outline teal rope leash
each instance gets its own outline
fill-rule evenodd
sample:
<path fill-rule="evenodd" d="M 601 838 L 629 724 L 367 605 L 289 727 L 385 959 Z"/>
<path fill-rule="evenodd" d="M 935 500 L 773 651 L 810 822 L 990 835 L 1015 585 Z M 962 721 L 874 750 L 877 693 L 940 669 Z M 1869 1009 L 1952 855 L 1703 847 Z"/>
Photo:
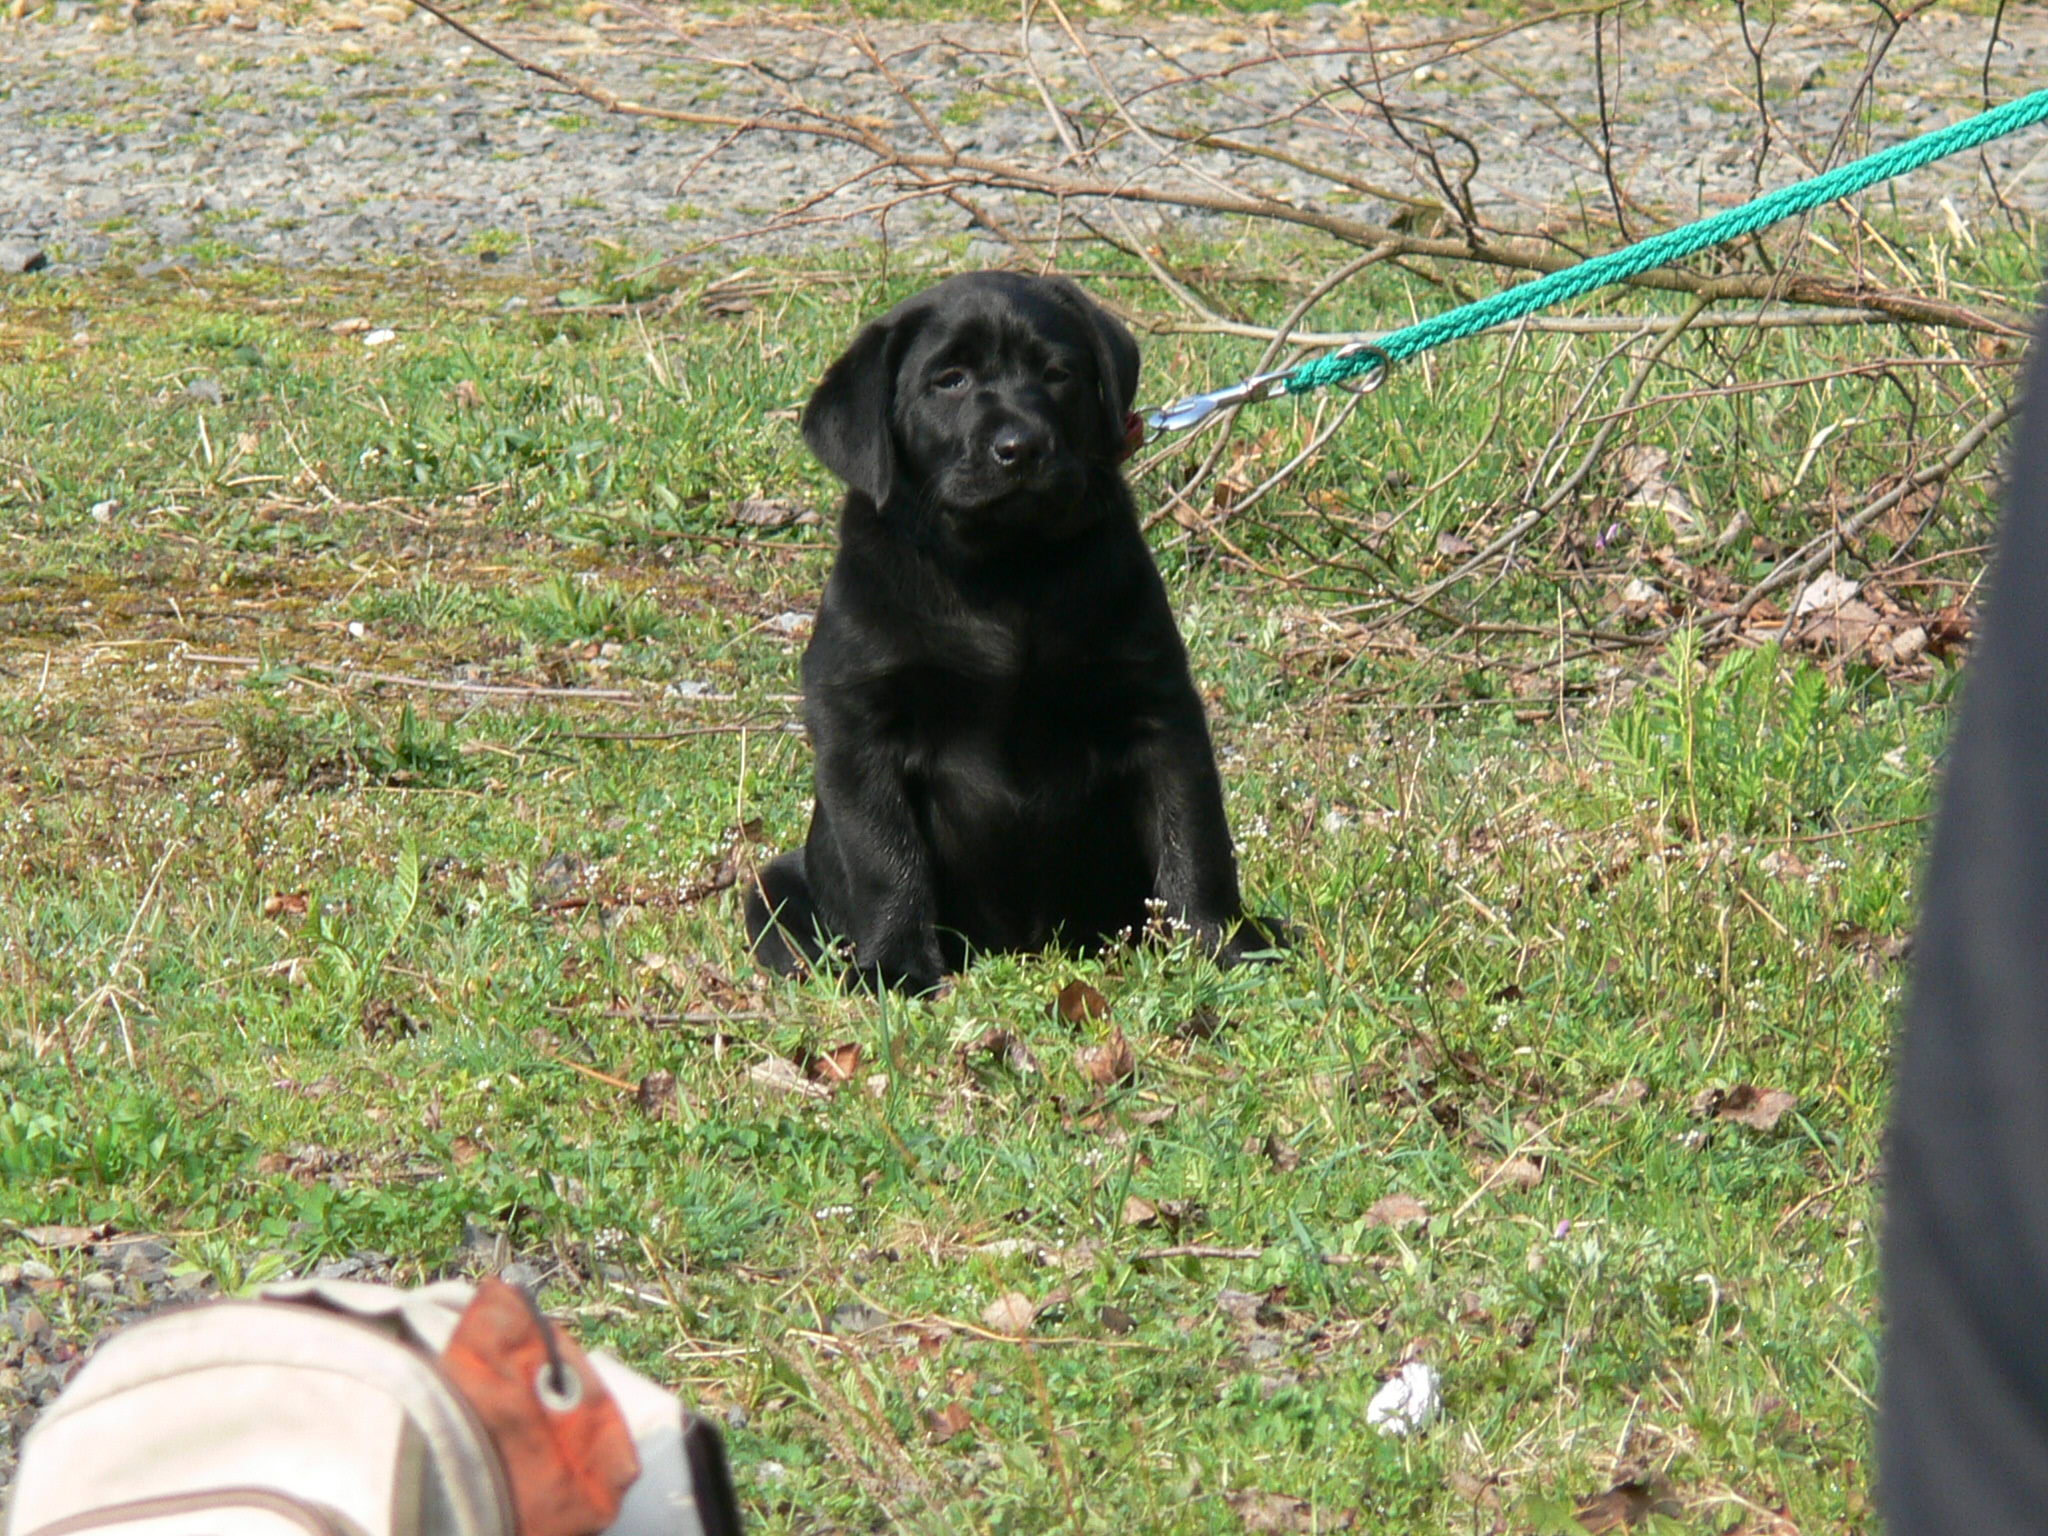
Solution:
<path fill-rule="evenodd" d="M 1912 139 L 1735 207 L 1387 333 L 1370 344 L 1356 343 L 1281 372 L 1262 374 L 1224 389 L 1193 396 L 1151 414 L 1148 424 L 1154 433 L 1189 429 L 1223 406 L 1306 392 L 1365 375 L 1375 375 L 1368 387 L 1375 387 L 1393 364 L 1450 342 L 1510 322 L 1751 233 L 2047 119 L 2048 90 L 2040 90 L 1976 116 Z"/>

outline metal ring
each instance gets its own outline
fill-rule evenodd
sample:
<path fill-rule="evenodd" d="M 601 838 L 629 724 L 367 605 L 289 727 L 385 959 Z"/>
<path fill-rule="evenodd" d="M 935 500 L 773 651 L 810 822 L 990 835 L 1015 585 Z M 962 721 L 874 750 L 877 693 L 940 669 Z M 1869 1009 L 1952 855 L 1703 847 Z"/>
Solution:
<path fill-rule="evenodd" d="M 562 1364 L 547 1363 L 540 1366 L 535 1383 L 536 1396 L 544 1407 L 555 1413 L 566 1413 L 576 1408 L 583 1398 L 583 1383 L 579 1372 Z"/>
<path fill-rule="evenodd" d="M 1382 386 L 1391 371 L 1392 361 L 1382 349 L 1369 343 L 1355 342 L 1346 345 L 1333 355 L 1341 357 L 1371 356 L 1375 364 L 1369 372 L 1344 382 L 1351 384 L 1356 393 L 1369 393 Z"/>

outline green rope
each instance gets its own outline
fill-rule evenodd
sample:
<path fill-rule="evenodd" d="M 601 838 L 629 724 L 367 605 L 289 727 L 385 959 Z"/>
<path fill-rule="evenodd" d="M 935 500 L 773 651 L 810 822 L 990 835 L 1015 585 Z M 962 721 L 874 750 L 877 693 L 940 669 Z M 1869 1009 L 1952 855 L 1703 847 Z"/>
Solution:
<path fill-rule="evenodd" d="M 1441 345 L 1514 320 L 1755 231 L 2048 118 L 2048 90 L 2041 90 L 1999 107 L 1705 218 L 1386 334 L 1360 352 L 1332 353 L 1305 363 L 1285 375 L 1285 392 L 1296 395 L 1376 370 Z"/>

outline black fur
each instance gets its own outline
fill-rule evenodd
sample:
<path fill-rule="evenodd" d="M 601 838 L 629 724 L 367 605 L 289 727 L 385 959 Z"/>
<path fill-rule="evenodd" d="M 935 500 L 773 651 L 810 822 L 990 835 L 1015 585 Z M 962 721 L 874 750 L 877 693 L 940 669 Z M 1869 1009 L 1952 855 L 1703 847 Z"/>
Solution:
<path fill-rule="evenodd" d="M 760 963 L 788 974 L 840 950 L 869 981 L 925 992 L 976 953 L 1082 945 L 1143 930 L 1153 915 L 1188 925 L 1226 962 L 1274 944 L 1274 934 L 1244 917 L 1214 755 L 1181 640 L 1119 469 L 1140 357 L 1129 331 L 1066 280 L 987 272 L 949 279 L 866 326 L 823 378 L 802 419 L 807 444 L 850 487 L 841 512 L 841 545 L 803 662 L 806 717 L 817 760 L 816 808 L 805 848 L 768 864 L 746 903 L 750 942 Z"/>

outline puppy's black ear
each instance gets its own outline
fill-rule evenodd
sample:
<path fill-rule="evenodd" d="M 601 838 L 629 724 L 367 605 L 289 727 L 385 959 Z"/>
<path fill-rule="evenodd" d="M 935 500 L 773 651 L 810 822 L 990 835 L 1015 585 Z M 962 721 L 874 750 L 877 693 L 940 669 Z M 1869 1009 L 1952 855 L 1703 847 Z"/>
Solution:
<path fill-rule="evenodd" d="M 890 316 L 864 327 L 844 353 L 832 363 L 807 403 L 801 422 L 802 436 L 820 462 L 848 485 L 880 505 L 887 500 L 897 475 L 891 423 L 897 364 L 901 354 L 900 325 Z"/>
<path fill-rule="evenodd" d="M 1119 320 L 1093 301 L 1079 286 L 1064 278 L 1045 278 L 1061 303 L 1085 321 L 1091 339 L 1107 422 L 1108 442 L 1123 444 L 1126 434 L 1126 419 L 1136 395 L 1141 355 L 1133 335 Z"/>

